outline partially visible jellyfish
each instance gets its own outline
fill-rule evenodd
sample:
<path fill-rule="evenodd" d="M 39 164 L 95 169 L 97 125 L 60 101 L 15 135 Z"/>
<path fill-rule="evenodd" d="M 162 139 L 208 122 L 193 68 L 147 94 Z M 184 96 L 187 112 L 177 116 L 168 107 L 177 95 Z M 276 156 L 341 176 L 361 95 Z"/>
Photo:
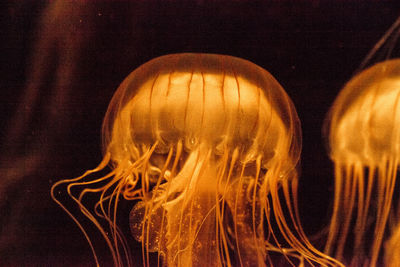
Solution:
<path fill-rule="evenodd" d="M 279 83 L 265 70 L 248 61 L 233 57 L 209 54 L 175 54 L 154 59 L 132 72 L 122 83 L 112 99 L 103 124 L 104 148 L 104 159 L 99 167 L 77 178 L 58 182 L 52 189 L 52 196 L 70 215 L 78 224 L 88 240 L 98 263 L 93 244 L 84 227 L 66 207 L 55 198 L 54 191 L 62 184 L 67 185 L 67 192 L 79 206 L 82 212 L 97 226 L 109 245 L 116 266 L 132 264 L 129 249 L 123 233 L 116 224 L 118 203 L 124 200 L 131 200 L 134 205 L 130 214 L 131 233 L 142 245 L 142 265 L 150 265 L 150 252 L 158 252 L 157 265 L 172 266 L 264 266 L 273 262 L 274 255 L 282 255 L 292 266 L 317 263 L 325 266 L 339 264 L 312 247 L 302 231 L 298 217 L 296 197 L 298 180 L 296 168 L 299 161 L 301 142 L 300 124 L 293 104 Z M 100 198 L 93 208 L 84 204 L 84 198 L 90 193 L 95 194 Z M 89 175 L 104 168 L 109 163 L 112 171 L 103 177 L 94 179 Z M 81 192 L 73 194 L 80 188 Z"/>
<path fill-rule="evenodd" d="M 333 212 L 325 252 L 334 255 L 336 259 L 341 260 L 345 259 L 351 266 L 374 266 L 383 260 L 380 255 L 382 250 L 381 246 L 387 233 L 387 225 L 392 210 L 399 209 L 392 201 L 400 158 L 400 59 L 385 61 L 368 68 L 351 79 L 340 93 L 332 106 L 327 123 L 329 141 L 330 155 L 335 165 L 335 192 Z M 350 255 L 349 247 L 354 248 Z"/>

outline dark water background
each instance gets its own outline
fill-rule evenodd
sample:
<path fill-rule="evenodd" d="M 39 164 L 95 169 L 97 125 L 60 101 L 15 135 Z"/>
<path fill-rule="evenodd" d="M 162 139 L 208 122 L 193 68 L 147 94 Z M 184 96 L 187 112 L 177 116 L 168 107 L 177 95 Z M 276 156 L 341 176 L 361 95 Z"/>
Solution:
<path fill-rule="evenodd" d="M 339 90 L 357 68 L 368 52 L 399 15 L 400 10 L 394 1 L 273 1 L 263 2 L 215 1 L 167 2 L 145 1 L 126 2 L 100 1 L 16 1 L 1 1 L 0 116 L 0 266 L 93 266 L 94 262 L 88 246 L 82 235 L 72 221 L 50 198 L 50 187 L 56 180 L 79 176 L 84 170 L 95 167 L 101 160 L 101 125 L 108 103 L 119 84 L 131 71 L 152 58 L 170 53 L 195 52 L 227 54 L 247 59 L 270 71 L 283 86 L 295 104 L 302 124 L 303 144 L 299 201 L 303 223 L 307 233 L 315 234 L 328 223 L 332 199 L 333 168 L 326 152 L 321 132 L 324 117 Z M 110 259 L 99 236 L 98 248 L 105 263 Z M 133 249 L 139 254 L 138 244 L 133 243 Z"/>

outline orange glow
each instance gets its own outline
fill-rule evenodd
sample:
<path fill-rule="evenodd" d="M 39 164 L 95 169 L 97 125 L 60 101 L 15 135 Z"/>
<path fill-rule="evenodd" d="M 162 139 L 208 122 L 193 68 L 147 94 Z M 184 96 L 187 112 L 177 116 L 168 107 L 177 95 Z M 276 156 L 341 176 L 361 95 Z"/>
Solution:
<path fill-rule="evenodd" d="M 373 66 L 357 75 L 347 83 L 333 105 L 328 121 L 330 155 L 335 165 L 335 198 L 332 218 L 325 252 L 334 255 L 339 260 L 353 258 L 348 262 L 353 266 L 360 266 L 364 263 L 374 267 L 378 262 L 382 244 L 385 236 L 385 230 L 391 209 L 396 208 L 391 204 L 395 185 L 400 152 L 400 115 L 400 59 L 383 62 Z M 345 248 L 353 243 L 354 250 L 351 257 Z M 348 235 L 354 231 L 354 241 L 349 240 Z M 352 217 L 356 217 L 354 227 L 351 228 Z"/>
<path fill-rule="evenodd" d="M 104 147 L 104 159 L 98 168 L 72 180 L 62 180 L 52 187 L 52 196 L 73 218 L 86 236 L 98 262 L 91 240 L 81 223 L 54 196 L 54 189 L 66 183 L 69 194 L 76 202 L 85 216 L 96 225 L 108 243 L 116 266 L 132 264 L 129 250 L 123 234 L 116 224 L 118 202 L 124 199 L 132 202 L 133 209 L 130 213 L 130 225 L 133 236 L 142 243 L 143 265 L 149 266 L 150 252 L 158 252 L 158 265 L 181 266 L 263 266 L 272 264 L 273 255 L 283 257 L 293 265 L 300 265 L 305 262 L 328 266 L 340 264 L 313 248 L 304 235 L 298 219 L 296 194 L 298 181 L 296 168 L 299 160 L 301 145 L 300 124 L 293 104 L 279 83 L 265 70 L 248 61 L 228 56 L 205 54 L 177 54 L 157 58 L 143 65 L 130 74 L 119 87 L 110 104 L 103 125 Z M 110 173 L 98 179 L 89 179 L 88 175 L 103 169 L 109 163 L 112 168 Z M 84 204 L 84 198 L 90 194 L 95 194 L 99 200 L 93 208 Z M 74 195 L 71 188 L 84 188 L 78 195 Z M 291 218 L 285 218 L 284 213 L 288 213 Z"/>

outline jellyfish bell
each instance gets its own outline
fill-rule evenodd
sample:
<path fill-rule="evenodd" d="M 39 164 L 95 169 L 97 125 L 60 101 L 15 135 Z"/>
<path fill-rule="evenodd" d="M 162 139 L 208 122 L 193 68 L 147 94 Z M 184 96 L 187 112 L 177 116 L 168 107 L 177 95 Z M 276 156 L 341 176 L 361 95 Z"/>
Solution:
<path fill-rule="evenodd" d="M 332 108 L 333 112 L 330 124 L 330 141 L 331 157 L 337 161 L 346 161 L 348 157 L 355 158 L 360 161 L 365 165 L 377 162 L 386 156 L 393 156 L 398 155 L 400 147 L 398 140 L 399 136 L 398 122 L 400 119 L 398 101 L 399 103 L 400 73 L 400 59 L 393 59 L 377 64 L 361 73 L 355 77 L 347 84 L 338 98 Z M 334 128 L 338 130 L 333 131 Z"/>
<path fill-rule="evenodd" d="M 354 234 L 354 250 L 351 262 L 355 265 L 367 262 L 373 267 L 377 263 L 387 222 L 392 205 L 392 200 L 400 154 L 400 104 L 400 59 L 394 59 L 379 63 L 365 70 L 354 77 L 346 84 L 332 106 L 327 122 L 330 155 L 335 165 L 335 194 L 334 207 L 326 249 L 327 254 L 334 253 L 339 260 L 347 256 L 342 254 L 347 244 L 353 215 L 355 215 Z M 366 230 L 374 230 L 374 237 L 366 237 Z M 372 238 L 369 252 L 365 251 L 365 244 Z M 371 217 L 376 221 L 373 227 L 369 226 Z M 374 204 L 376 208 L 368 208 Z"/>
<path fill-rule="evenodd" d="M 239 144 L 241 161 L 254 161 L 259 154 L 263 154 L 263 165 L 273 165 L 275 161 L 287 158 L 280 172 L 287 172 L 295 168 L 299 158 L 300 134 L 297 116 L 293 106 L 281 87 L 269 73 L 254 64 L 244 60 L 228 56 L 197 54 L 180 54 L 160 57 L 145 64 L 128 76 L 114 96 L 105 119 L 103 132 L 105 136 L 104 145 L 106 151 L 112 151 L 113 162 L 125 158 L 120 153 L 132 154 L 121 146 L 136 147 L 138 143 L 148 147 L 157 142 L 156 151 L 168 151 L 169 147 L 181 141 L 184 149 L 189 152 L 199 145 L 204 143 L 213 148 L 217 154 L 222 155 L 225 150 Z M 283 133 L 286 139 L 278 137 Z M 263 88 L 269 88 L 266 93 Z"/>
<path fill-rule="evenodd" d="M 336 265 L 335 261 L 313 248 L 302 231 L 297 212 L 297 166 L 300 154 L 301 144 L 300 124 L 293 104 L 283 89 L 270 73 L 249 61 L 229 56 L 210 54 L 192 54 L 188 53 L 163 56 L 152 60 L 132 72 L 121 84 L 110 103 L 103 125 L 103 143 L 105 159 L 93 172 L 103 168 L 108 163 L 113 170 L 102 178 L 86 181 L 87 174 L 72 180 L 61 181 L 52 188 L 68 183 L 68 192 L 84 213 L 99 229 L 107 241 L 114 258 L 115 265 L 123 265 L 122 255 L 127 254 L 127 263 L 131 262 L 126 240 L 116 224 L 118 202 L 124 200 L 135 201 L 130 214 L 130 226 L 132 235 L 142 244 L 142 264 L 150 266 L 150 252 L 158 252 L 157 263 L 168 266 L 262 266 L 271 261 L 271 254 L 283 255 L 291 265 L 315 262 L 325 266 Z M 84 197 L 90 193 L 99 193 L 99 200 L 92 211 L 83 204 Z M 75 197 L 69 188 L 90 185 Z M 108 223 L 108 228 L 102 226 L 100 219 Z M 84 229 L 78 222 L 87 239 L 91 242 Z M 284 214 L 290 214 L 288 220 Z"/>

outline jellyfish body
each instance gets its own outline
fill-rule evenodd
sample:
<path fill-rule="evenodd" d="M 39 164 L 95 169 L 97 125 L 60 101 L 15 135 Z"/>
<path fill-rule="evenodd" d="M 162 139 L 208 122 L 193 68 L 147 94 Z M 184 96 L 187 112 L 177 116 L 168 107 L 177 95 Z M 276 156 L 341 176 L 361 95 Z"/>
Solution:
<path fill-rule="evenodd" d="M 332 106 L 327 124 L 329 140 L 330 155 L 335 165 L 335 195 L 333 213 L 325 252 L 329 254 L 335 254 L 336 258 L 341 259 L 346 258 L 351 265 L 358 266 L 362 264 L 376 265 L 378 261 L 385 230 L 390 213 L 394 206 L 392 202 L 400 153 L 400 60 L 390 60 L 375 65 L 360 73 L 347 83 Z M 354 249 L 352 255 L 345 255 L 344 251 L 349 242 L 353 242 Z M 348 234 L 354 235 L 354 241 L 349 241 Z"/>
<path fill-rule="evenodd" d="M 109 162 L 112 168 L 112 172 L 99 179 L 85 181 L 87 175 L 72 180 L 60 181 L 53 189 L 63 183 L 68 184 L 68 191 L 86 216 L 95 223 L 108 241 L 116 265 L 122 265 L 121 253 L 129 254 L 123 235 L 116 225 L 117 207 L 120 198 L 137 201 L 130 212 L 130 223 L 132 235 L 142 243 L 143 265 L 149 265 L 150 252 L 158 252 L 158 264 L 169 266 L 262 266 L 271 261 L 271 254 L 283 255 L 291 264 L 300 264 L 304 261 L 315 262 L 325 265 L 335 265 L 334 261 L 316 250 L 309 244 L 301 228 L 298 218 L 296 197 L 297 181 L 296 167 L 299 160 L 301 141 L 298 117 L 291 101 L 277 81 L 265 70 L 248 61 L 233 57 L 209 54 L 176 54 L 161 57 L 150 61 L 131 73 L 120 86 L 110 103 L 103 126 L 105 160 L 95 172 Z M 92 192 L 100 194 L 99 200 L 91 212 L 83 203 L 84 196 Z M 75 198 L 71 192 L 70 187 L 90 185 Z M 101 226 L 98 216 L 108 222 L 108 232 Z M 284 213 L 291 214 L 286 219 Z"/>

